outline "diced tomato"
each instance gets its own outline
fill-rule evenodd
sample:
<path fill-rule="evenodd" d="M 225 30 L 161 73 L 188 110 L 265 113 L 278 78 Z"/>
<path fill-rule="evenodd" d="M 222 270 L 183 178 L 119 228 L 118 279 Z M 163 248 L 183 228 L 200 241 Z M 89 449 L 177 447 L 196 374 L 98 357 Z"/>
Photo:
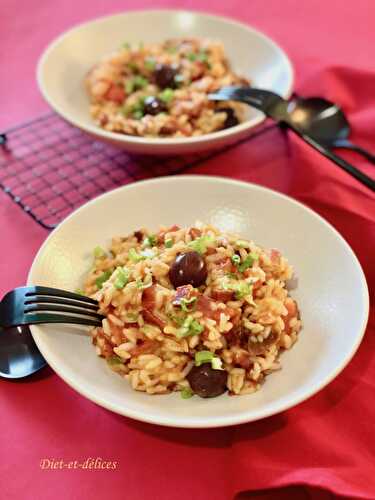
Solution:
<path fill-rule="evenodd" d="M 125 97 L 125 92 L 123 88 L 112 84 L 107 92 L 105 96 L 106 99 L 113 101 L 120 104 L 124 101 Z"/>
<path fill-rule="evenodd" d="M 212 305 L 215 301 L 206 296 L 201 294 L 198 298 L 197 303 L 197 310 L 201 312 L 202 312 L 203 316 L 213 319 L 215 319 L 215 315 L 216 311 L 213 309 Z"/>
<path fill-rule="evenodd" d="M 239 309 L 235 309 L 227 307 L 224 311 L 224 313 L 230 317 L 230 320 L 234 326 L 238 325 L 240 322 L 241 314 L 241 310 Z"/>
<path fill-rule="evenodd" d="M 199 238 L 202 234 L 202 233 L 199 229 L 192 227 L 189 231 L 190 236 L 194 239 Z"/>
<path fill-rule="evenodd" d="M 133 349 L 129 351 L 132 356 L 138 356 L 142 354 L 144 354 L 151 353 L 155 351 L 159 345 L 157 341 L 149 339 L 146 339 L 142 344 L 138 345 Z"/>
<path fill-rule="evenodd" d="M 250 355 L 244 351 L 238 351 L 240 352 L 236 352 L 234 359 L 235 364 L 236 364 L 247 370 L 249 369 L 252 364 L 251 360 L 250 359 Z"/>
<path fill-rule="evenodd" d="M 181 228 L 177 225 L 172 225 L 171 227 L 165 230 L 159 232 L 157 236 L 158 244 L 160 244 L 164 242 L 165 234 L 169 233 L 170 232 L 175 232 L 179 230 Z"/>
<path fill-rule="evenodd" d="M 272 263 L 274 264 L 278 264 L 280 262 L 281 252 L 276 249 L 271 249 L 270 258 Z"/>
<path fill-rule="evenodd" d="M 288 311 L 288 315 L 289 315 L 292 317 L 296 315 L 297 311 L 297 307 L 295 302 L 293 301 L 288 301 L 285 305 L 285 306 Z"/>
<path fill-rule="evenodd" d="M 206 253 L 207 255 L 211 255 L 216 253 L 216 249 L 213 247 L 207 247 Z"/>
<path fill-rule="evenodd" d="M 155 296 L 156 292 L 156 287 L 157 286 L 153 285 L 143 290 L 142 299 L 142 303 L 143 307 L 147 309 L 152 310 L 155 308 L 156 302 Z"/>
<path fill-rule="evenodd" d="M 152 311 L 148 309 L 144 308 L 142 311 L 142 315 L 145 322 L 148 323 L 154 324 L 163 330 L 166 325 L 166 323 L 156 314 Z"/>
<path fill-rule="evenodd" d="M 255 291 L 262 287 L 262 280 L 258 279 L 260 280 L 258 280 L 254 283 L 252 285 L 253 291 Z"/>
<path fill-rule="evenodd" d="M 237 271 L 235 265 L 234 267 L 229 257 L 224 257 L 215 262 L 215 263 L 219 268 L 228 273 Z"/>
<path fill-rule="evenodd" d="M 101 348 L 101 355 L 106 358 L 107 358 L 113 355 L 113 348 L 114 344 L 111 344 L 107 339 L 104 344 Z"/>
<path fill-rule="evenodd" d="M 156 325 L 162 329 L 167 325 L 154 311 L 156 303 L 155 295 L 156 291 L 156 286 L 152 285 L 144 290 L 142 296 L 142 307 L 143 305 L 142 315 L 145 322 L 151 323 Z"/>
<path fill-rule="evenodd" d="M 211 294 L 212 298 L 220 302 L 224 302 L 224 303 L 229 301 L 232 300 L 233 296 L 233 291 L 227 290 L 213 290 Z"/>
<path fill-rule="evenodd" d="M 282 317 L 283 320 L 285 325 L 285 331 L 288 335 L 289 334 L 291 329 L 289 325 L 289 321 L 294 317 L 296 317 L 298 310 L 297 312 L 297 307 L 295 302 L 294 301 L 290 301 L 288 300 L 284 305 L 288 311 L 287 315 Z"/>
<path fill-rule="evenodd" d="M 209 332 L 209 330 L 206 326 L 205 328 L 201 334 L 200 333 L 200 338 L 204 341 L 208 340 Z"/>
<path fill-rule="evenodd" d="M 110 324 L 111 333 L 111 337 L 114 337 L 115 340 L 115 344 L 121 344 L 123 341 L 123 335 L 122 328 L 115 324 L 109 320 Z M 112 339 L 111 342 L 112 344 Z"/>

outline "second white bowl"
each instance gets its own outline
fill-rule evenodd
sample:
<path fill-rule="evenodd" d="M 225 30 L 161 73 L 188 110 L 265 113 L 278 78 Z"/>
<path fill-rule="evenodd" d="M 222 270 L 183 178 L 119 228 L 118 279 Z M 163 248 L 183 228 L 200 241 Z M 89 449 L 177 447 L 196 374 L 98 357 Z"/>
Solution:
<path fill-rule="evenodd" d="M 134 11 L 103 18 L 80 25 L 66 32 L 50 44 L 41 57 L 37 69 L 37 78 L 40 90 L 51 107 L 67 121 L 99 139 L 112 143 L 131 152 L 146 154 L 183 154 L 221 147 L 237 141 L 247 136 L 252 128 L 260 124 L 264 119 L 264 115 L 250 107 L 246 122 L 228 129 L 197 137 L 168 139 L 135 137 L 106 131 L 94 124 L 89 112 L 89 101 L 84 88 L 83 81 L 86 74 L 95 63 L 126 41 L 132 43 L 146 42 L 144 43 L 160 42 L 168 38 L 183 37 L 206 37 L 222 41 L 233 69 L 250 80 L 253 86 L 271 90 L 285 97 L 290 97 L 293 81 L 293 71 L 291 63 L 282 49 L 269 38 L 250 27 L 235 21 L 221 17 L 186 11 L 155 10 L 157 11 Z"/>

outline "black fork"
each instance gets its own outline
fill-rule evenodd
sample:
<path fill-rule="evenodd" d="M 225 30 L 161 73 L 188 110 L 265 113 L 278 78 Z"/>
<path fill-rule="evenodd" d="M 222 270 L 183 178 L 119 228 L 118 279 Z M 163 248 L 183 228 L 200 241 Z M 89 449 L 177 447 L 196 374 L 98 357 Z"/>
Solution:
<path fill-rule="evenodd" d="M 101 326 L 104 316 L 98 313 L 98 302 L 88 297 L 63 290 L 48 287 L 38 286 L 16 288 L 5 295 L 0 303 L 0 326 L 6 327 L 35 324 L 50 323 L 64 323 L 95 326 Z"/>

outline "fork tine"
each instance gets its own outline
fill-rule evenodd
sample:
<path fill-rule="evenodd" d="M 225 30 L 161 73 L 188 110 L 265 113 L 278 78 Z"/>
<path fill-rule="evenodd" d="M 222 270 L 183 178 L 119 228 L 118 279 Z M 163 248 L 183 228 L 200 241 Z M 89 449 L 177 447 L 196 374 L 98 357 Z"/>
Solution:
<path fill-rule="evenodd" d="M 74 299 L 78 301 L 85 302 L 93 304 L 97 304 L 97 301 L 88 297 L 74 293 L 59 289 L 56 289 L 48 287 L 38 286 L 32 287 L 24 287 L 29 289 L 25 296 L 30 297 L 36 295 L 44 295 L 60 297 Z"/>
<path fill-rule="evenodd" d="M 45 296 L 41 296 L 35 295 L 37 296 L 31 296 L 29 299 L 25 300 L 24 304 L 27 305 L 38 303 L 60 304 L 65 305 L 72 305 L 72 306 L 84 308 L 89 310 L 93 310 L 97 311 L 98 307 L 98 303 L 94 304 L 83 302 L 82 303 L 72 299 L 65 298 L 61 298 L 56 296 L 52 297 Z"/>
<path fill-rule="evenodd" d="M 34 314 L 30 314 L 25 316 L 23 320 L 20 324 L 34 324 L 55 323 L 76 324 L 80 325 L 97 326 L 101 326 L 101 322 L 97 319 L 93 318 L 85 318 L 76 316 L 62 315 L 58 314 L 40 313 L 36 313 Z"/>
<path fill-rule="evenodd" d="M 25 314 L 33 313 L 39 311 L 51 311 L 69 313 L 80 315 L 93 317 L 99 319 L 103 319 L 104 316 L 93 311 L 84 308 L 64 306 L 60 305 L 50 304 L 30 304 L 23 309 Z"/>

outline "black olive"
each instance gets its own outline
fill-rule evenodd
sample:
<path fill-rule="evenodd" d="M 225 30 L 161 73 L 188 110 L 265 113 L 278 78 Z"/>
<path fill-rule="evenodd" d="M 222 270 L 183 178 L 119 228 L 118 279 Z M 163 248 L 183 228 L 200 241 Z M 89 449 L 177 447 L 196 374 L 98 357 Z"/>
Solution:
<path fill-rule="evenodd" d="M 203 398 L 216 397 L 227 391 L 227 372 L 224 370 L 216 370 L 211 367 L 211 363 L 205 363 L 200 366 L 194 366 L 186 377 L 190 385 L 193 392 Z"/>
<path fill-rule="evenodd" d="M 227 116 L 224 122 L 223 127 L 224 129 L 229 128 L 235 126 L 239 124 L 239 121 L 233 109 L 229 107 L 224 107 L 226 108 L 218 108 L 214 111 L 219 112 L 225 112 Z"/>
<path fill-rule="evenodd" d="M 156 97 L 152 96 L 150 96 L 145 99 L 144 104 L 144 112 L 145 114 L 154 115 L 167 111 L 167 107 L 165 103 L 160 99 Z"/>
<path fill-rule="evenodd" d="M 138 230 L 133 233 L 135 237 L 136 238 L 138 243 L 139 243 L 143 240 L 143 236 L 144 236 L 142 231 Z"/>
<path fill-rule="evenodd" d="M 169 88 L 175 88 L 176 86 L 175 76 L 177 75 L 177 68 L 174 66 L 163 64 L 157 64 L 154 70 L 153 74 L 155 83 L 162 89 Z"/>
<path fill-rule="evenodd" d="M 206 282 L 207 274 L 207 269 L 206 264 L 202 256 L 196 251 L 189 252 L 177 255 L 169 271 L 169 277 L 171 282 L 175 288 L 185 285 L 191 284 L 194 287 L 198 287 Z"/>

